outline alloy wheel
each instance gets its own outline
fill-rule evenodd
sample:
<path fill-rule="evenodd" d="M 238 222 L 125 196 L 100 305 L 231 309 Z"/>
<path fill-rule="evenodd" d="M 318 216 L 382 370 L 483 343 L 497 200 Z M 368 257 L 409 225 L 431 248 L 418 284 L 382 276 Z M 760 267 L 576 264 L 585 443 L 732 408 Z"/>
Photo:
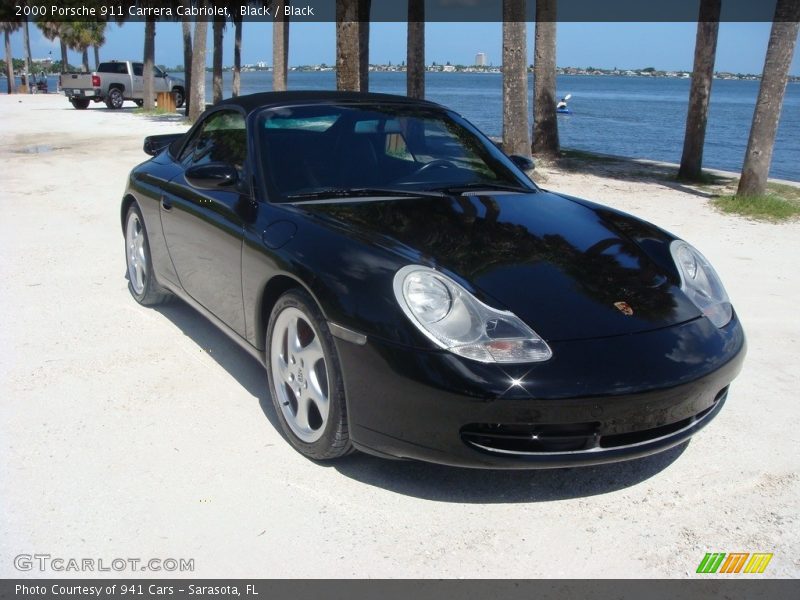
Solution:
<path fill-rule="evenodd" d="M 297 308 L 288 306 L 276 318 L 271 341 L 271 364 L 274 393 L 286 422 L 294 434 L 305 443 L 312 443 L 322 438 L 327 424 L 330 405 L 328 367 L 319 332 L 310 318 Z"/>
<path fill-rule="evenodd" d="M 147 266 L 145 254 L 145 235 L 140 221 L 136 213 L 132 212 L 129 216 L 126 229 L 126 240 L 128 275 L 135 294 L 140 295 L 144 293 L 147 274 Z"/>

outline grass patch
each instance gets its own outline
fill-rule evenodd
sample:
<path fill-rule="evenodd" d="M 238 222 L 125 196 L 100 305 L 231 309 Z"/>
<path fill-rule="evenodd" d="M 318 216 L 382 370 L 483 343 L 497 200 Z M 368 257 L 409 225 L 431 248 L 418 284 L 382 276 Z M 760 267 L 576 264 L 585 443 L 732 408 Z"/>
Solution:
<path fill-rule="evenodd" d="M 175 115 L 179 113 L 172 112 L 162 108 L 145 109 L 140 107 L 133 110 L 134 114 L 150 116 L 160 116 Z"/>
<path fill-rule="evenodd" d="M 776 183 L 768 183 L 768 194 L 781 197 L 788 201 L 800 203 L 800 187 Z"/>
<path fill-rule="evenodd" d="M 800 216 L 800 188 L 781 184 L 769 183 L 767 193 L 761 196 L 741 197 L 730 195 L 722 196 L 712 200 L 712 204 L 723 212 L 737 214 L 758 220 L 774 222 L 786 221 Z"/>

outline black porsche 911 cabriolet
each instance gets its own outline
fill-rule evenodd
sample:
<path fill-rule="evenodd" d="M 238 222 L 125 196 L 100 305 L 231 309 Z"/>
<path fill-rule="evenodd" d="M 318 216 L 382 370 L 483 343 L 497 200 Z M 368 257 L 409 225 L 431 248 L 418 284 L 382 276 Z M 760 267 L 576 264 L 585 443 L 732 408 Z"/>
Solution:
<path fill-rule="evenodd" d="M 177 295 L 224 331 L 264 364 L 277 415 L 292 446 L 311 459 L 332 459 L 358 449 L 375 455 L 473 467 L 532 468 L 584 465 L 633 458 L 661 451 L 687 440 L 719 413 L 745 354 L 744 333 L 716 272 L 695 248 L 658 227 L 608 207 L 537 188 L 525 174 L 529 159 L 507 155 L 462 117 L 438 104 L 387 95 L 323 92 L 261 93 L 223 101 L 208 109 L 186 134 L 147 137 L 144 150 L 154 157 L 132 170 L 121 206 L 130 294 L 141 304 L 152 305 Z"/>

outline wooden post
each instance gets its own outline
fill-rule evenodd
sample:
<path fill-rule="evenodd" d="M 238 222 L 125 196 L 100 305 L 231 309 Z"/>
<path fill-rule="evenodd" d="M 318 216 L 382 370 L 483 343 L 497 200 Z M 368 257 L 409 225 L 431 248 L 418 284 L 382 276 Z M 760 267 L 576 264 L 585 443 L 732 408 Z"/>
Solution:
<path fill-rule="evenodd" d="M 174 96 L 172 92 L 157 92 L 157 104 L 158 108 L 171 113 L 177 112 L 177 110 Z"/>

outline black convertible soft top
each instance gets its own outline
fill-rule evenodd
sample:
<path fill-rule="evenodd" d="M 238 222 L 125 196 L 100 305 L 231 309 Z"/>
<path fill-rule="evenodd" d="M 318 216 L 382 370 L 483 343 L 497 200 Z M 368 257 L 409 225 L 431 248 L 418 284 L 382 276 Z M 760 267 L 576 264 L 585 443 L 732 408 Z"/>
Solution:
<path fill-rule="evenodd" d="M 352 92 L 302 90 L 304 91 L 266 92 L 246 95 L 225 99 L 214 106 L 234 105 L 242 107 L 248 114 L 253 111 L 264 107 L 292 103 L 314 103 L 339 102 L 390 103 L 395 104 L 399 103 L 441 108 L 441 105 L 425 100 L 414 99 L 409 97 L 389 94 Z"/>

